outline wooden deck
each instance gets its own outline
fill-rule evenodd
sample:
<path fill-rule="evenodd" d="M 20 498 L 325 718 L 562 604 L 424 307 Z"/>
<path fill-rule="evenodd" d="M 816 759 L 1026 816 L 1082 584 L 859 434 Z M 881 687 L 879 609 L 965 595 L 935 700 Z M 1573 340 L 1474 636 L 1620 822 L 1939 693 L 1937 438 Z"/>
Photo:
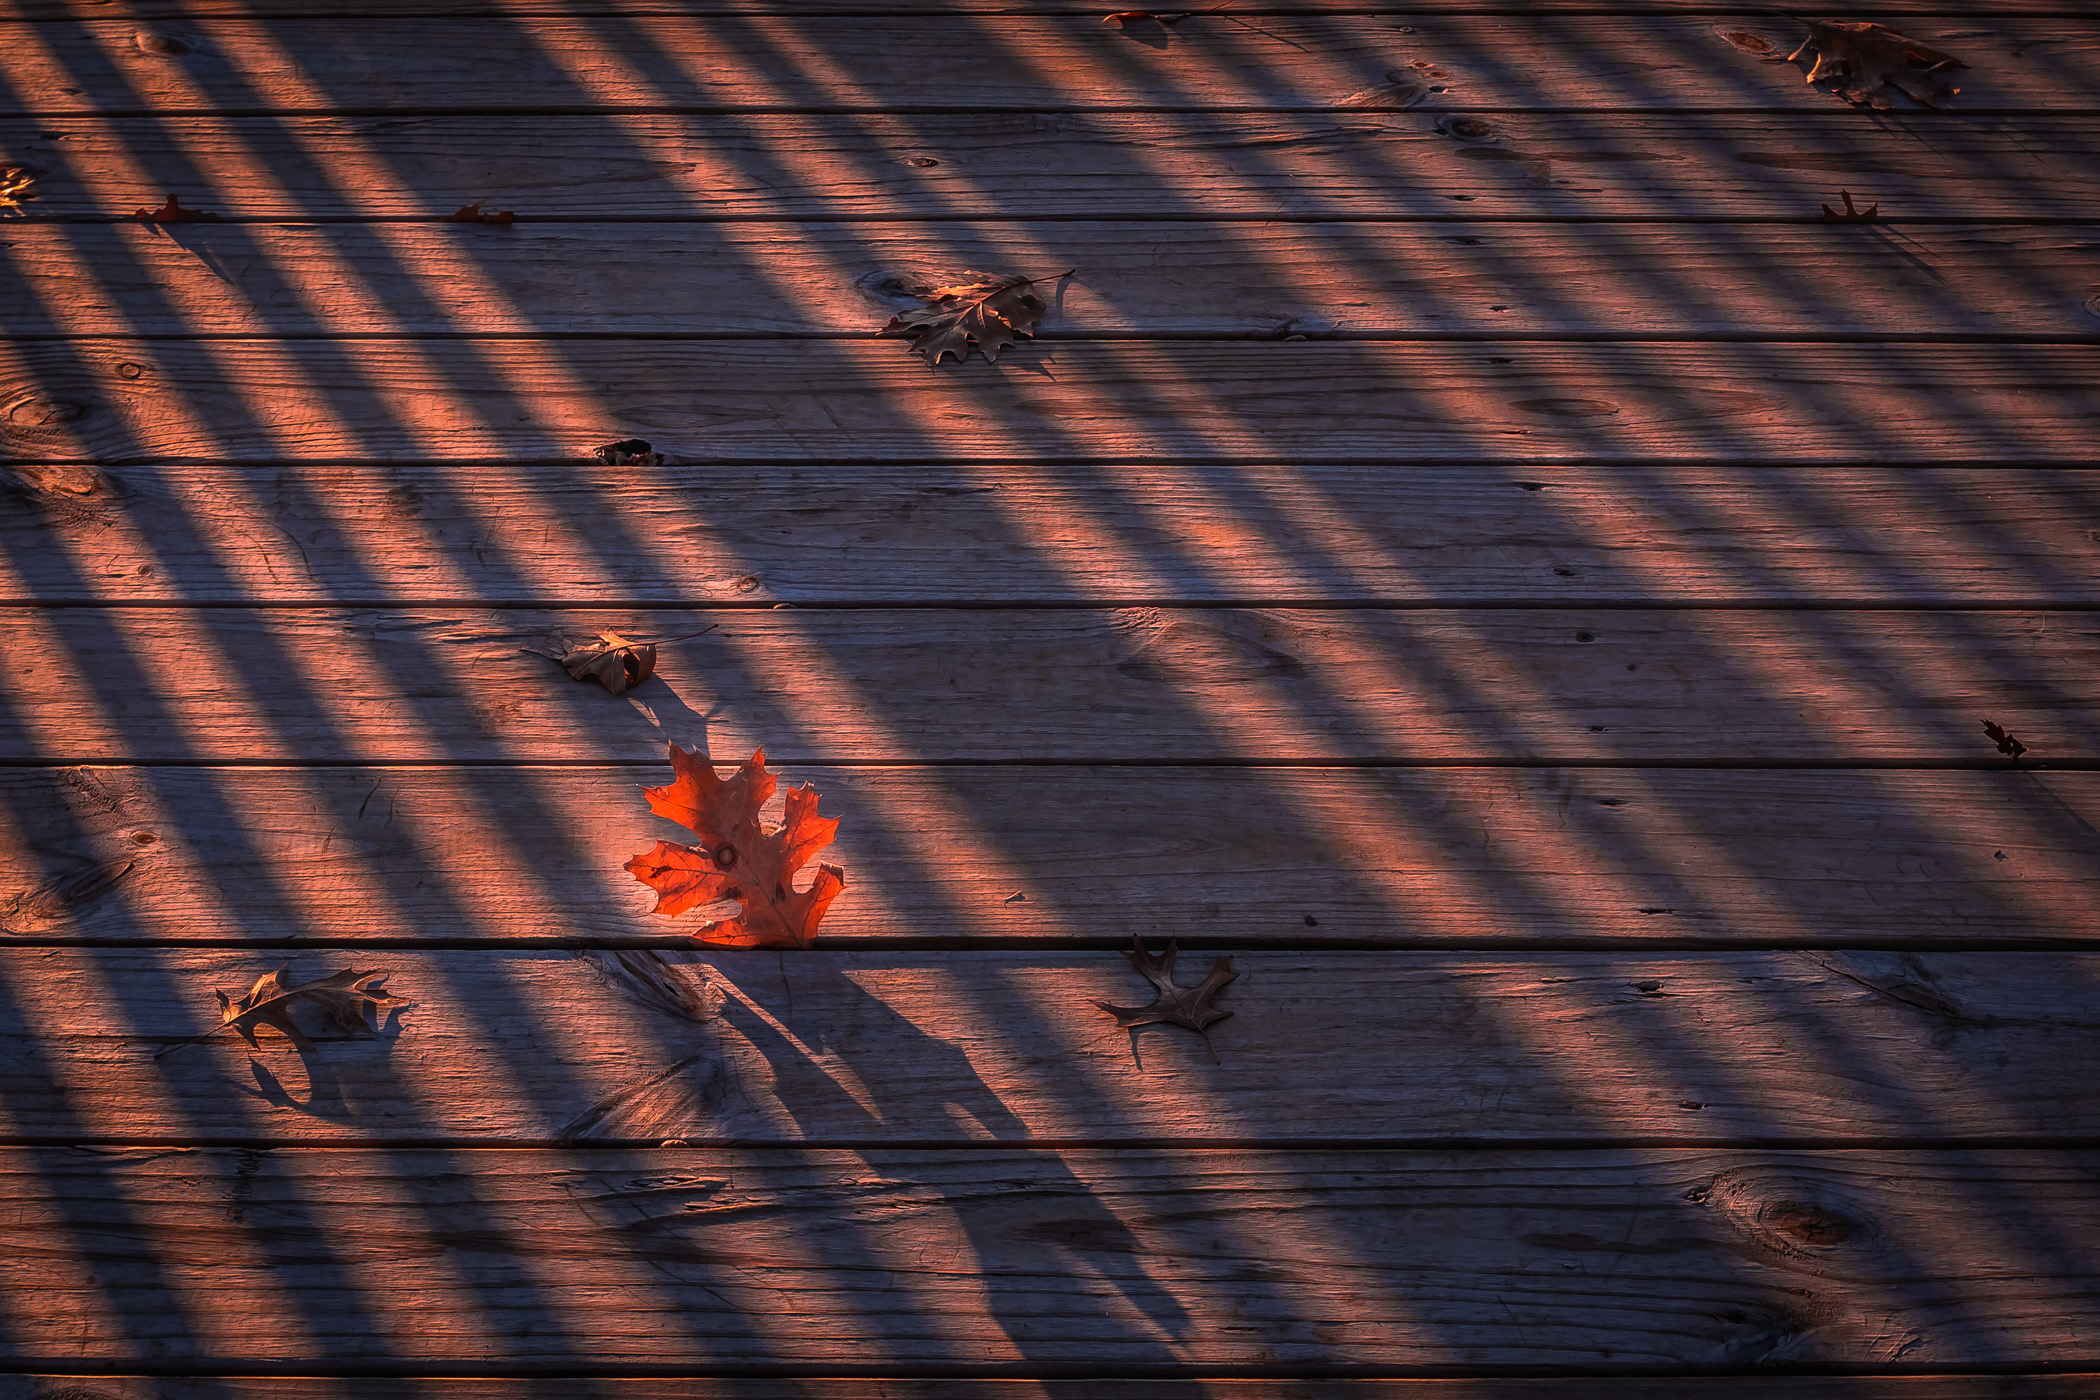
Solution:
<path fill-rule="evenodd" d="M 2067 1400 L 2100 1387 L 2100 8 L 2083 0 L 1884 0 L 1863 13 L 1965 61 L 1952 105 L 1857 111 L 1801 80 L 1795 20 L 1698 2 L 1270 0 L 1117 28 L 1073 0 L 11 0 L 0 16 L 0 157 L 36 181 L 0 245 L 0 1400 Z M 673 829 L 638 793 L 668 777 L 667 741 L 740 762 L 756 745 L 836 816 L 847 886 L 810 951 L 696 949 L 622 864 Z M 1038 340 L 933 370 L 878 330 L 924 283 L 1061 271 Z M 362 1033 L 179 1045 L 286 958 L 297 979 L 378 966 L 415 1006 Z M 1210 1043 L 1170 1026 L 1123 1032 L 1096 1004 L 1142 1002 L 1131 936 L 1235 966 Z M 617 697 L 524 650 L 553 631 L 672 637 L 653 680 Z M 664 461 L 603 461 L 594 449 L 637 436 Z M 211 222 L 134 222 L 172 194 Z M 1825 223 L 1844 189 L 1878 222 Z M 471 202 L 515 224 L 451 222 Z"/>

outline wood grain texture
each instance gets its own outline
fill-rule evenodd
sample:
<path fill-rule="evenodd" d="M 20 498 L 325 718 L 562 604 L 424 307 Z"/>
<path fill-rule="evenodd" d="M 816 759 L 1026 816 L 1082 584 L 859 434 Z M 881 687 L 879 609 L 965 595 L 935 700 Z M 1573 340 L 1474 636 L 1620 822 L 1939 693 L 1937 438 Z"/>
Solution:
<path fill-rule="evenodd" d="M 22 298 L 7 325 L 13 335 L 487 333 L 875 336 L 891 314 L 925 305 L 910 289 L 967 284 L 974 268 L 1014 275 L 1080 271 L 1037 288 L 1051 304 L 1039 334 L 1051 339 L 1123 336 L 1362 339 L 1444 334 L 2096 335 L 2100 326 L 2100 227 L 1751 228 L 1738 225 L 1219 225 L 1036 222 L 979 233 L 962 224 L 527 225 L 503 233 L 451 225 L 203 226 L 176 239 L 144 226 L 22 225 L 4 240 Z"/>
<path fill-rule="evenodd" d="M 241 219 L 444 218 L 472 199 L 517 211 L 522 219 L 905 218 L 1520 218 L 1815 218 L 1842 186 L 1894 219 L 2100 219 L 2100 118 L 2060 114 L 1977 116 L 1950 110 L 1923 121 L 1870 117 L 1832 105 L 1785 113 L 1502 112 L 1466 115 L 1418 111 L 1197 114 L 1146 113 L 810 114 L 589 114 L 228 117 L 167 123 L 157 118 L 0 117 L 0 152 L 39 173 L 30 219 L 121 219 L 176 192 L 186 206 Z M 473 230 L 479 247 L 521 230 Z M 174 227 L 179 242 L 205 230 Z"/>
<path fill-rule="evenodd" d="M 842 769 L 792 765 L 784 781 L 812 783 L 844 825 L 826 855 L 847 869 L 848 886 L 823 925 L 826 939 L 965 940 L 992 936 L 1126 946 L 1127 937 L 1401 944 L 1664 942 L 1745 946 L 2086 944 L 2100 934 L 2100 775 L 2082 773 L 1464 769 L 1413 770 L 1048 768 Z M 613 769 L 0 769 L 8 829 L 0 832 L 0 930 L 35 940 L 612 939 L 683 937 L 699 922 L 651 917 L 649 892 L 621 868 L 631 855 L 686 832 L 647 813 L 638 787 L 667 779 L 668 765 Z"/>
<path fill-rule="evenodd" d="M 1633 601 L 2090 604 L 2100 597 L 2100 479 L 2084 471 L 1631 464 L 1583 467 L 1410 464 L 1403 468 L 1307 463 L 1076 467 L 960 464 L 610 467 L 591 461 L 559 464 L 416 463 L 263 468 L 160 464 L 101 469 L 23 464 L 0 470 L 0 599 L 11 602 L 437 601 L 851 603 L 1239 600 L 1584 603 Z"/>
<path fill-rule="evenodd" d="M 1209 1043 L 1171 1026 L 1125 1032 L 1095 1004 L 1146 1002 L 1145 984 L 1115 952 L 774 953 L 249 951 L 165 947 L 102 950 L 14 949 L 0 991 L 0 1064 L 9 1083 L 2 1134 L 10 1140 L 196 1143 L 850 1142 L 902 1146 L 984 1141 L 1681 1143 L 2013 1140 L 2100 1135 L 2087 1068 L 2100 1044 L 2095 957 L 2044 953 L 1746 952 L 1698 954 L 1512 954 L 1239 950 Z M 389 989 L 417 1005 L 352 1038 L 301 1011 L 318 1048 L 305 1056 L 269 1029 L 253 1051 L 231 1033 L 150 1058 L 218 1024 L 214 987 L 236 995 L 287 957 L 298 980 L 343 967 L 386 967 Z M 713 988 L 722 1010 L 705 1023 L 651 989 L 662 975 Z M 1180 950 L 1180 980 L 1198 982 L 1214 953 L 1194 938 Z"/>
<path fill-rule="evenodd" d="M 423 1400 L 1683 1400 L 2047 1400 L 2084 1400 L 2100 1390 L 2100 1378 L 2087 1374 L 2028 1375 L 1998 1374 L 1910 1376 L 1816 1375 L 1790 1370 L 1782 1376 L 1471 1377 L 1460 1379 L 1307 1379 L 1176 1378 L 1055 1380 L 804 1377 L 647 1378 L 511 1376 L 500 1379 L 415 1377 L 412 1392 Z M 0 1400 L 399 1400 L 402 1378 L 96 1375 L 0 1376 Z"/>
<path fill-rule="evenodd" d="M 834 16 L 858 13 L 888 16 L 1080 16 L 1100 22 L 1104 10 L 1098 0 L 649 0 L 645 7 L 632 0 L 564 0 L 557 6 L 532 6 L 528 13 L 555 13 L 569 18 L 626 16 L 638 12 L 674 16 Z M 274 0 L 127 0 L 126 16 L 135 19 L 173 20 L 193 16 L 332 18 L 423 17 L 451 19 L 515 17 L 523 7 L 500 0 L 304 0 L 296 5 Z M 1403 12 L 1408 15 L 1522 13 L 1709 15 L 1727 8 L 1709 0 L 1530 0 L 1492 4 L 1479 0 L 1408 0 Z M 1943 21 L 1949 16 L 2085 19 L 2091 11 L 2072 0 L 1875 0 L 1854 12 L 1863 16 L 1923 16 Z M 1235 6 L 1233 12 L 1247 17 L 1377 13 L 1392 8 L 1355 0 L 1266 0 L 1260 5 Z M 82 0 L 3 0 L 0 19 L 76 20 L 82 17 Z"/>
<path fill-rule="evenodd" d="M 1078 342 L 1033 344 L 1001 361 L 931 369 L 898 341 L 411 340 L 154 342 L 19 341 L 0 349 L 0 453 L 16 459 L 135 462 L 166 458 L 243 461 L 475 458 L 578 459 L 606 441 L 640 435 L 680 461 L 755 459 L 771 462 L 1167 458 L 1266 460 L 1294 457 L 1399 464 L 1423 457 L 1517 462 L 1675 458 L 1785 462 L 2087 463 L 2100 406 L 2100 345 L 1683 344 Z"/>
<path fill-rule="evenodd" d="M 129 20 L 40 24 L 0 59 L 7 111 L 114 114 L 159 109 L 209 112 L 645 108 L 892 111 L 915 108 L 1324 110 L 1353 102 L 1375 110 L 1545 108 L 1826 110 L 1840 99 L 1803 84 L 1805 67 L 1743 52 L 1722 33 L 1749 33 L 1778 57 L 1792 50 L 1806 30 L 1785 18 L 1530 15 L 1293 17 L 1255 23 L 1220 15 L 1194 16 L 1171 29 L 1105 27 L 1095 18 L 940 14 L 684 17 L 638 14 L 611 21 L 533 14 L 459 19 L 196 17 L 155 26 L 146 40 Z M 1956 109 L 2090 111 L 2100 78 L 2100 32 L 2089 19 L 1941 18 L 1910 24 L 1909 36 L 1944 47 L 1966 63 Z"/>
<path fill-rule="evenodd" d="M 0 611 L 0 763 L 662 760 L 666 741 L 740 756 L 761 745 L 783 762 L 1086 761 L 1709 762 L 2002 764 L 1980 721 L 1999 721 L 2030 745 L 2030 765 L 2100 762 L 2100 703 L 2089 683 L 2100 654 L 2100 616 L 2087 612 L 1249 611 L 1208 609 L 627 612 L 92 609 Z M 662 648 L 656 678 L 618 698 L 522 648 L 563 636 L 689 637 Z"/>
<path fill-rule="evenodd" d="M 685 1366 L 947 1365 L 1179 1370 L 1218 1366 L 1545 1367 L 1649 1372 L 1778 1364 L 2091 1364 L 2100 1209 L 2091 1153 L 2064 1151 L 1792 1153 L 1744 1150 L 1499 1153 L 1084 1151 L 646 1151 L 49 1150 L 6 1152 L 0 1279 L 12 1292 L 10 1349 L 21 1360 L 354 1363 L 412 1369 L 418 1362 Z"/>

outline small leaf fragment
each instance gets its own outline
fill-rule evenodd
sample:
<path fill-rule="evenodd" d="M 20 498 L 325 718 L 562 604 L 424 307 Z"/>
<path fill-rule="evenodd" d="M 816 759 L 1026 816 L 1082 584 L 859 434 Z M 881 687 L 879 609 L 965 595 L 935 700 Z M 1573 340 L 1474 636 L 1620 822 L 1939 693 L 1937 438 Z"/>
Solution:
<path fill-rule="evenodd" d="M 514 211 L 483 212 L 479 202 L 461 206 L 447 221 L 505 226 L 513 224 L 516 218 Z"/>
<path fill-rule="evenodd" d="M 1209 1047 L 1208 1026 L 1233 1014 L 1212 1005 L 1215 998 L 1238 975 L 1231 970 L 1231 957 L 1218 957 L 1202 982 L 1194 987 L 1178 987 L 1172 979 L 1179 943 L 1172 938 L 1163 957 L 1154 958 L 1139 939 L 1133 936 L 1133 950 L 1121 954 L 1158 989 L 1153 1003 L 1134 1009 L 1096 1001 L 1098 1006 L 1114 1015 L 1120 1027 L 1131 1028 L 1154 1023 L 1174 1024 L 1197 1032 Z"/>
<path fill-rule="evenodd" d="M 351 1034 L 365 1029 L 364 1007 L 371 1004 L 382 1022 L 390 1012 L 418 1005 L 395 996 L 377 985 L 389 974 L 384 970 L 347 969 L 323 978 L 287 988 L 284 980 L 290 966 L 289 959 L 274 971 L 261 976 L 247 993 L 236 999 L 223 990 L 216 991 L 223 1020 L 214 1030 L 158 1052 L 157 1059 L 230 1028 L 251 1045 L 260 1048 L 254 1031 L 265 1024 L 284 1033 L 301 1053 L 310 1053 L 317 1047 L 289 1018 L 295 1003 L 304 1003 L 322 1011 L 333 1026 Z"/>
<path fill-rule="evenodd" d="M 35 188 L 35 176 L 28 168 L 18 165 L 9 165 L 0 170 L 0 211 L 21 212 L 22 201 L 38 198 Z"/>
<path fill-rule="evenodd" d="M 960 363 L 966 360 L 973 344 L 988 361 L 996 361 L 1000 352 L 1032 337 L 1047 306 L 1043 299 L 1028 288 L 1072 275 L 1072 268 L 1057 274 L 1033 278 L 967 272 L 970 282 L 949 286 L 912 288 L 913 293 L 930 304 L 897 314 L 881 329 L 883 335 L 900 334 L 912 337 L 912 350 L 937 367 L 945 355 L 954 354 Z"/>

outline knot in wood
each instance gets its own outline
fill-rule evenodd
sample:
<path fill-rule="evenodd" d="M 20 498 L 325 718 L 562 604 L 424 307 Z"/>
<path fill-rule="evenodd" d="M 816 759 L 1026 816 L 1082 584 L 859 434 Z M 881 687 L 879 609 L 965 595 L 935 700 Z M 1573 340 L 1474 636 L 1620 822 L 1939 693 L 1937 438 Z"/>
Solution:
<path fill-rule="evenodd" d="M 68 426 L 86 418 L 92 410 L 87 404 L 32 393 L 15 400 L 6 407 L 6 425 L 11 434 L 26 437 L 55 437 L 64 435 Z"/>
<path fill-rule="evenodd" d="M 1788 1168 L 1759 1166 L 1721 1172 L 1705 1190 L 1704 1203 L 1764 1259 L 1821 1276 L 1833 1268 L 1854 1270 L 1872 1266 L 1879 1234 L 1869 1217 L 1840 1195 L 1841 1183 L 1821 1173 Z"/>
<path fill-rule="evenodd" d="M 1797 1240 L 1811 1245 L 1828 1246 L 1842 1244 L 1851 1238 L 1857 1229 L 1856 1223 L 1814 1203 L 1788 1200 L 1775 1203 L 1767 1209 L 1767 1218 L 1775 1227 Z"/>

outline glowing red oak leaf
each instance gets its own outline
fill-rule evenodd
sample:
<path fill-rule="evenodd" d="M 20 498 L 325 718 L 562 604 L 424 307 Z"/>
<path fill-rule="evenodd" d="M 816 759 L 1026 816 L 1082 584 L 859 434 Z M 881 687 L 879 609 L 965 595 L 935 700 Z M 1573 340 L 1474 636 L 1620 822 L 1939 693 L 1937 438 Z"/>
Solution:
<path fill-rule="evenodd" d="M 668 917 L 727 898 L 742 904 L 738 915 L 706 924 L 694 935 L 697 942 L 730 947 L 809 947 L 820 921 L 845 884 L 840 867 L 821 864 L 808 890 L 795 891 L 793 878 L 818 851 L 832 842 L 840 820 L 819 816 L 819 796 L 808 784 L 787 790 L 783 824 L 769 831 L 762 826 L 759 813 L 776 788 L 776 777 L 766 770 L 762 747 L 727 780 L 719 778 L 705 756 L 671 745 L 669 752 L 675 776 L 673 784 L 644 790 L 652 812 L 688 827 L 702 838 L 698 847 L 664 842 L 628 861 L 624 868 L 659 894 L 654 912 Z"/>

